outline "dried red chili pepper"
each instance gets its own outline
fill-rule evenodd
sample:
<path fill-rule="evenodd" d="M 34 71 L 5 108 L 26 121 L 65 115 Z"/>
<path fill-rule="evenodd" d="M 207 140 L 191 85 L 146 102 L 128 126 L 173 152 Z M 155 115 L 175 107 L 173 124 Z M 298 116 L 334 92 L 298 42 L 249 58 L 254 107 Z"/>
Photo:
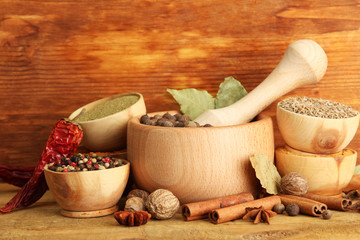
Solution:
<path fill-rule="evenodd" d="M 4 207 L 0 209 L 0 212 L 5 213 L 11 212 L 12 210 L 24 208 L 34 203 L 41 198 L 48 188 L 46 182 L 43 170 L 44 170 L 45 165 L 54 162 L 55 164 L 60 161 L 62 157 L 69 157 L 74 154 L 81 141 L 83 136 L 83 132 L 79 126 L 67 120 L 61 120 L 56 123 L 47 141 L 45 148 L 42 153 L 41 158 L 36 167 L 30 179 L 8 203 Z"/>
<path fill-rule="evenodd" d="M 0 163 L 0 182 L 4 182 L 16 186 L 21 187 L 26 184 L 31 177 L 35 168 L 36 167 L 31 167 L 13 166 L 1 165 Z"/>

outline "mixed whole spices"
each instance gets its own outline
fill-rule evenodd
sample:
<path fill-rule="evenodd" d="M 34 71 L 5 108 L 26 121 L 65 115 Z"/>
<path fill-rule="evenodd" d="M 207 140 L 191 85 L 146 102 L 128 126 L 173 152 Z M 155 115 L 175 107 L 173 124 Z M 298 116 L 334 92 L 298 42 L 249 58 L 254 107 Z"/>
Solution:
<path fill-rule="evenodd" d="M 146 224 L 151 218 L 162 220 L 169 219 L 173 217 L 176 213 L 180 207 L 180 203 L 177 197 L 170 191 L 166 189 L 158 189 L 150 193 L 140 189 L 133 189 L 128 193 L 126 202 L 124 210 L 116 212 L 113 215 L 116 220 L 120 225 L 131 226 L 138 226 Z"/>
<path fill-rule="evenodd" d="M 80 172 L 98 170 L 103 170 L 116 167 L 122 166 L 123 162 L 119 159 L 114 158 L 110 156 L 97 155 L 96 153 L 86 154 L 79 153 L 70 157 L 65 157 L 65 156 L 61 158 L 60 162 L 52 162 L 48 165 L 48 169 L 52 171 L 61 172 Z"/>
<path fill-rule="evenodd" d="M 178 198 L 171 191 L 164 189 L 158 189 L 150 193 L 140 189 L 134 189 L 127 195 L 124 210 L 114 213 L 114 217 L 119 224 L 129 226 L 138 226 L 146 224 L 151 218 L 162 220 L 172 218 L 180 208 L 185 221 L 207 219 L 216 224 L 238 219 L 251 220 L 256 224 L 262 222 L 270 224 L 270 218 L 278 214 L 286 214 L 290 216 L 296 216 L 302 214 L 330 219 L 333 213 L 329 209 L 342 211 L 351 210 L 360 210 L 360 190 L 345 191 L 342 196 L 327 196 L 308 193 L 307 181 L 302 176 L 295 172 L 285 176 L 281 177 L 273 163 L 266 156 L 255 154 L 250 161 L 262 186 L 266 193 L 256 200 L 251 193 L 246 192 L 204 201 L 180 205 Z M 100 170 L 117 167 L 123 164 L 121 160 L 108 156 L 93 154 L 74 154 L 82 139 L 83 133 L 78 125 L 68 120 L 60 120 L 56 124 L 49 137 L 40 159 L 36 167 L 16 167 L 0 165 L 0 180 L 23 188 L 0 210 L 0 212 L 6 213 L 29 206 L 37 201 L 48 189 L 43 172 L 44 168 L 48 163 L 48 170 L 59 172 L 74 172 Z M 198 113 L 191 107 L 187 114 L 173 114 L 167 113 L 152 116 L 146 115 L 141 116 L 140 122 L 147 125 L 167 127 L 202 127 L 193 120 Z M 208 96 L 204 108 L 213 108 L 228 105 L 245 95 L 246 91 L 232 78 L 227 78 L 221 86 L 216 99 Z M 309 98 L 294 98 L 284 102 L 280 106 L 295 112 L 310 115 L 307 111 L 314 112 L 311 107 L 316 106 L 317 112 L 327 113 L 325 117 L 332 118 L 350 117 L 358 113 L 346 107 L 344 112 L 337 111 L 333 114 L 328 108 L 339 106 L 328 101 L 319 103 L 315 100 L 310 100 L 315 105 L 302 109 L 294 108 L 303 100 L 309 102 Z M 182 109 L 187 109 L 189 99 L 195 96 L 207 95 L 207 93 L 192 89 L 181 92 L 176 90 L 168 90 L 182 105 Z M 100 105 L 81 117 L 79 121 L 89 121 L 113 114 L 107 110 L 109 105 Z M 225 101 L 223 95 L 233 87 L 242 93 L 230 101 Z M 138 96 L 129 96 L 128 105 L 132 105 L 138 100 Z M 323 104 L 326 110 L 319 110 L 316 104 Z M 106 104 L 118 104 L 114 101 Z M 316 113 L 316 116 L 325 115 Z M 203 127 L 210 127 L 210 125 L 204 125 Z"/>
<path fill-rule="evenodd" d="M 82 129 L 75 123 L 68 120 L 62 119 L 56 123 L 48 139 L 45 147 L 42 153 L 41 158 L 35 168 L 31 176 L 14 197 L 2 208 L 0 208 L 0 213 L 7 213 L 17 209 L 24 208 L 31 205 L 41 198 L 48 188 L 43 171 L 46 164 L 53 163 L 58 163 L 62 157 L 68 157 L 74 154 L 82 139 L 83 135 Z M 14 177 L 15 181 L 19 182 L 19 177 Z M 17 171 L 13 171 L 14 175 Z"/>

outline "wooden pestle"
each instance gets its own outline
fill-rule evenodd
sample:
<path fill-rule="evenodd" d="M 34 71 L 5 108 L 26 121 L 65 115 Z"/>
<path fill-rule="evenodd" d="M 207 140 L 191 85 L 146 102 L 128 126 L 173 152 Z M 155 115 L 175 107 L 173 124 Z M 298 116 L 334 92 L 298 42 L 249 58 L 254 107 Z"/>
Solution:
<path fill-rule="evenodd" d="M 252 91 L 243 98 L 229 106 L 223 108 L 207 110 L 194 120 L 202 125 L 208 123 L 214 126 L 227 126 L 247 123 L 273 102 L 280 97 L 298 87 L 306 84 L 317 83 L 325 74 L 327 67 L 327 56 L 323 49 L 313 40 L 304 39 L 296 41 L 289 45 L 281 61 L 268 77 Z"/>

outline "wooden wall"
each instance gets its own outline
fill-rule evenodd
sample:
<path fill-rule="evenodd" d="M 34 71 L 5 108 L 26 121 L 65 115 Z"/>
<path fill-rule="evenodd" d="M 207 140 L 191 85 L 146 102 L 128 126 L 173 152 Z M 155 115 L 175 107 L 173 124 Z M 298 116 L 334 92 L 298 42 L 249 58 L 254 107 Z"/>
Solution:
<path fill-rule="evenodd" d="M 317 41 L 327 53 L 329 62 L 327 73 L 319 84 L 304 86 L 284 96 L 302 96 L 317 97 L 342 102 L 360 110 L 360 1 L 350 0 L 328 1 L 262 0 L 213 0 L 203 1 L 185 0 L 181 1 L 149 0 L 30 0 L 1 0 L 0 8 L 0 164 L 34 165 L 38 160 L 51 129 L 57 120 L 68 115 L 80 106 L 97 99 L 117 93 L 138 92 L 143 93 L 149 112 L 161 110 L 178 109 L 178 105 L 166 91 L 167 88 L 179 89 L 190 88 L 205 89 L 215 95 L 219 85 L 226 76 L 235 76 L 249 92 L 266 77 L 278 63 L 288 44 L 299 39 L 308 38 Z M 358 133 L 349 147 L 359 150 L 360 137 Z M 284 144 L 275 125 L 276 146 Z M 265 110 L 275 119 L 275 103 Z"/>

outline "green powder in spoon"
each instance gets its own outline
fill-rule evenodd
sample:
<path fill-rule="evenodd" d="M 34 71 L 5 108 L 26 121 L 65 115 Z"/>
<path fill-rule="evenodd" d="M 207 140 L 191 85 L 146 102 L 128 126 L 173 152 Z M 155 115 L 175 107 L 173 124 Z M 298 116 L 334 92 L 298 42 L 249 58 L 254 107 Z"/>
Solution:
<path fill-rule="evenodd" d="M 121 111 L 129 107 L 134 104 L 139 100 L 139 96 L 135 95 L 125 95 L 127 96 L 122 96 L 105 102 L 98 105 L 92 109 L 91 109 L 87 111 L 80 117 L 79 122 L 84 122 L 91 121 L 97 119 L 103 118 Z"/>

